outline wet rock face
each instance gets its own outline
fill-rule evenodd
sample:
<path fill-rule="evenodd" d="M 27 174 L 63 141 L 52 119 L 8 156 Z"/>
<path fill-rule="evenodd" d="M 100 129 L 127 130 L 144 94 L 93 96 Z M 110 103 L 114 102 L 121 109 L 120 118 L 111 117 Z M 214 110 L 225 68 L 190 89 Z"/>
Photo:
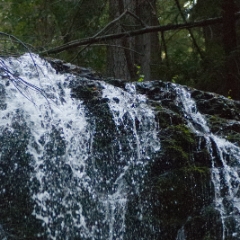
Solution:
<path fill-rule="evenodd" d="M 33 169 L 29 164 L 33 157 L 26 151 L 30 136 L 30 132 L 27 126 L 21 111 L 18 111 L 13 117 L 12 125 L 3 127 L 1 127 L 0 146 L 1 153 L 0 162 L 0 183 L 1 187 L 0 194 L 0 214 L 1 218 L 0 239 L 16 239 L 20 236 L 25 239 L 30 238 L 35 235 L 36 231 L 41 231 L 41 223 L 32 216 L 33 206 L 33 202 L 30 195 L 34 192 L 34 180 L 30 179 Z"/>
<path fill-rule="evenodd" d="M 224 97 L 213 93 L 209 93 L 203 92 L 197 90 L 193 90 L 191 96 L 196 100 L 197 106 L 199 110 L 200 111 L 205 114 L 214 115 L 225 119 L 240 120 L 240 112 L 239 114 L 240 106 L 240 102 L 236 101 L 233 101 Z"/>
<path fill-rule="evenodd" d="M 211 177 L 212 159 L 214 158 L 216 166 L 223 168 L 222 157 L 219 156 L 219 149 L 216 143 L 212 141 L 212 149 L 210 153 L 209 148 L 209 144 L 207 138 L 203 135 L 197 133 L 203 130 L 200 122 L 195 121 L 192 128 L 189 124 L 191 117 L 185 114 L 183 106 L 178 96 L 179 94 L 178 87 L 174 84 L 157 81 L 144 83 L 137 83 L 136 87 L 139 92 L 148 96 L 149 104 L 156 109 L 156 117 L 160 127 L 159 136 L 162 146 L 162 150 L 159 157 L 152 165 L 150 179 L 156 179 L 149 184 L 156 187 L 152 194 L 153 214 L 155 217 L 159 218 L 159 223 L 161 227 L 161 237 L 158 239 L 200 239 L 222 239 L 224 234 L 230 238 L 236 239 L 236 221 L 233 217 L 229 217 L 230 220 L 223 224 L 220 214 L 213 206 L 215 190 Z M 238 146 L 240 142 L 239 126 L 240 106 L 239 102 L 228 99 L 214 93 L 204 92 L 198 90 L 186 88 L 191 98 L 195 100 L 197 109 L 192 112 L 200 112 L 205 119 L 210 132 Z M 236 164 L 236 158 L 233 160 L 231 154 L 226 153 L 220 153 L 225 155 L 225 159 L 231 164 Z M 232 205 L 227 203 L 230 207 L 232 212 Z M 227 228 L 230 233 L 225 233 Z"/>
<path fill-rule="evenodd" d="M 176 239 L 180 230 L 184 225 L 184 235 L 186 239 L 221 239 L 223 230 L 220 214 L 213 206 L 214 198 L 214 187 L 211 178 L 212 154 L 216 155 L 216 162 L 219 162 L 217 150 L 213 150 L 213 153 L 209 153 L 208 144 L 204 136 L 199 135 L 190 128 L 188 123 L 189 117 L 184 112 L 182 104 L 178 98 L 178 88 L 173 84 L 158 81 L 143 83 L 137 83 L 136 88 L 138 93 L 143 94 L 147 96 L 149 106 L 155 109 L 156 119 L 159 124 L 159 139 L 161 143 L 161 152 L 155 156 L 146 176 L 146 188 L 140 200 L 148 203 L 152 212 L 151 216 L 148 216 L 148 220 L 151 219 L 153 226 L 160 226 L 161 231 L 157 239 Z M 238 103 L 214 94 L 189 89 L 190 94 L 196 101 L 196 106 L 206 119 L 211 131 L 223 137 L 227 136 L 230 141 L 239 141 L 239 122 Z M 128 236 L 132 236 L 131 233 L 132 229 L 138 229 L 134 236 L 151 236 L 154 240 L 154 234 L 146 227 L 147 222 L 135 220 L 128 223 L 127 228 Z M 94 93 L 98 88 L 96 83 L 89 81 L 73 90 L 73 92 L 79 92 L 78 98 L 82 98 L 85 94 L 78 91 L 81 89 L 87 89 L 91 94 L 90 100 L 93 104 L 99 94 Z M 136 199 L 129 203 L 129 219 L 138 210 L 133 203 L 139 201 Z M 124 89 L 125 82 L 119 84 L 119 79 L 116 84 Z M 196 122 L 194 129 L 201 129 Z M 228 228 L 232 228 L 230 224 Z"/>
<path fill-rule="evenodd" d="M 144 187 L 141 197 L 137 196 L 130 201 L 128 205 L 128 212 L 126 221 L 127 225 L 126 232 L 129 240 L 133 237 L 147 239 L 150 235 L 152 239 L 184 239 L 191 240 L 214 239 L 223 239 L 224 227 L 228 232 L 228 236 L 234 235 L 236 224 L 233 218 L 223 227 L 222 219 L 219 212 L 213 205 L 215 194 L 214 185 L 211 178 L 212 159 L 214 158 L 217 166 L 223 167 L 221 162 L 216 144 L 212 140 L 212 153 L 209 152 L 209 143 L 204 135 L 198 134 L 203 130 L 200 122 L 192 122 L 193 128 L 188 123 L 192 121 L 191 117 L 186 115 L 183 104 L 179 97 L 179 90 L 183 86 L 160 81 L 135 83 L 137 93 L 147 96 L 149 106 L 155 110 L 156 119 L 159 125 L 159 139 L 161 143 L 161 151 L 154 156 L 151 163 L 148 168 L 148 173 L 145 177 L 146 186 Z M 205 92 L 185 87 L 191 98 L 195 100 L 197 109 L 204 117 L 209 128 L 209 131 L 237 145 L 240 145 L 240 103 L 223 97 L 217 94 Z M 96 111 L 96 106 L 103 107 L 102 111 L 108 99 L 101 99 L 101 87 L 98 83 L 91 80 L 79 81 L 79 85 L 73 88 L 73 97 L 79 98 L 86 102 L 90 111 Z M 130 221 L 139 209 L 136 203 L 140 201 L 148 205 L 144 220 L 135 219 Z M 124 90 L 127 82 L 115 79 L 109 79 L 105 81 Z M 108 116 L 105 112 L 97 115 L 100 129 L 102 125 L 105 130 L 107 119 L 101 121 L 101 115 Z M 149 220 L 156 229 L 160 226 L 160 231 L 155 232 L 148 228 Z M 107 141 L 109 132 L 105 134 L 106 139 L 99 138 L 99 143 Z M 131 231 L 135 228 L 134 235 Z"/>
<path fill-rule="evenodd" d="M 118 187 L 117 181 L 126 184 L 128 189 L 123 193 L 129 196 L 123 221 L 119 213 L 118 217 L 125 225 L 120 235 L 125 240 L 135 239 L 172 240 L 204 240 L 239 239 L 238 222 L 239 211 L 228 194 L 230 190 L 228 183 L 224 177 L 224 164 L 238 169 L 238 163 L 230 148 L 240 145 L 240 103 L 215 94 L 160 81 L 134 83 L 131 89 L 126 82 L 118 79 L 102 79 L 92 70 L 75 66 L 58 60 L 48 59 L 59 75 L 69 73 L 78 76 L 67 81 L 73 99 L 80 99 L 83 103 L 89 127 L 85 133 L 91 133 L 87 160 L 88 164 L 84 173 L 81 165 L 78 170 L 82 174 L 88 174 L 87 184 L 99 183 L 92 193 L 82 187 L 81 179 L 77 179 L 73 167 L 66 164 L 65 157 L 68 147 L 61 129 L 52 127 L 51 134 L 36 142 L 32 141 L 31 129 L 26 123 L 24 114 L 17 110 L 10 125 L 1 126 L 0 145 L 0 182 L 2 187 L 0 191 L 0 238 L 7 239 L 46 239 L 48 233 L 32 213 L 34 209 L 40 213 L 31 196 L 37 192 L 39 182 L 34 177 L 33 156 L 28 152 L 29 142 L 38 155 L 42 146 L 46 152 L 44 159 L 46 166 L 41 164 L 41 174 L 50 169 L 45 187 L 46 193 L 53 185 L 60 188 L 54 194 L 65 200 L 77 198 L 75 205 L 66 206 L 66 212 L 78 207 L 78 203 L 87 203 L 81 211 L 87 215 L 93 215 L 88 227 L 96 223 L 100 226 L 103 222 L 98 219 L 110 220 L 105 217 L 116 210 L 111 204 L 108 213 L 101 212 L 97 202 L 103 195 L 105 188 L 109 197 Z M 151 153 L 150 148 L 157 143 L 151 142 L 153 133 L 149 131 L 148 136 L 144 136 L 144 129 L 150 129 L 143 113 L 140 119 L 135 111 L 141 105 L 141 101 L 135 101 L 137 94 L 146 95 L 146 107 L 154 110 L 153 118 L 158 125 L 157 138 L 161 148 Z M 69 229 L 64 232 L 66 239 L 72 234 L 70 239 L 100 239 L 97 234 L 92 237 L 82 235 L 78 228 L 69 230 L 74 222 L 70 213 L 67 220 Z M 124 96 L 129 96 L 133 103 L 127 103 L 120 124 L 115 122 L 114 116 L 121 113 L 110 109 L 110 101 L 115 107 L 124 100 Z M 240 195 L 237 171 L 228 176 L 231 187 L 234 191 L 234 200 L 237 201 Z M 65 218 L 61 214 L 62 202 L 56 196 L 55 203 L 56 210 L 53 215 L 53 222 L 56 217 L 55 213 L 62 217 L 56 223 L 56 232 L 60 231 L 61 222 Z M 7 110 L 5 86 L 0 84 L 0 113 Z M 104 95 L 106 84 L 119 88 L 117 96 Z M 108 236 L 109 228 L 98 230 L 99 236 Z M 146 157 L 147 164 L 142 168 L 143 162 L 136 162 L 140 155 Z M 219 190 L 220 199 L 217 207 L 215 203 L 217 186 Z M 129 170 L 122 181 L 123 166 Z M 77 182 L 80 193 L 74 191 L 74 182 Z M 227 152 L 223 146 L 225 142 L 229 142 Z M 50 207 L 52 203 L 48 198 L 45 205 Z M 224 222 L 220 210 L 225 211 Z M 145 142 L 147 138 L 145 148 L 138 147 Z M 44 209 L 44 214 L 48 214 L 49 209 Z M 65 191 L 61 192 L 62 183 Z M 119 227 L 115 221 L 112 225 Z M 186 91 L 185 99 L 181 98 Z M 69 122 L 69 130 L 73 131 Z M 67 179 L 61 181 L 61 176 Z M 60 175 L 54 176 L 55 171 Z M 220 141 L 218 137 L 227 141 Z M 74 142 L 78 138 L 69 140 Z M 132 162 L 128 166 L 129 158 Z M 217 176 L 220 180 L 216 184 Z M 55 162 L 51 160 L 56 156 Z M 189 103 L 184 102 L 188 98 Z"/>
<path fill-rule="evenodd" d="M 240 101 L 233 101 L 220 95 L 212 93 L 208 93 L 197 90 L 193 90 L 191 95 L 196 101 L 197 106 L 199 110 L 204 114 L 210 127 L 212 132 L 227 139 L 229 141 L 239 146 L 240 142 L 240 122 L 239 124 L 240 116 Z"/>
<path fill-rule="evenodd" d="M 203 214 L 211 205 L 213 201 L 214 195 L 210 174 L 211 162 L 211 158 L 207 149 L 207 144 L 205 138 L 197 135 L 188 125 L 188 117 L 184 114 L 183 107 L 178 99 L 178 90 L 175 85 L 159 81 L 144 83 L 137 83 L 137 88 L 139 92 L 147 95 L 149 99 L 149 104 L 155 108 L 156 113 L 156 117 L 160 127 L 159 136 L 162 148 L 160 155 L 154 162 L 150 171 L 149 179 L 153 179 L 150 185 L 156 187 L 151 194 L 153 197 L 152 201 L 154 218 L 158 218 L 162 236 L 158 239 L 175 239 L 181 228 L 186 224 L 184 236 L 188 239 L 203 239 L 208 235 L 211 227 L 205 224 L 210 221 L 208 216 Z M 221 226 L 216 229 L 217 236 L 221 236 Z M 202 229 L 200 234 L 195 228 Z M 219 214 L 215 219 L 219 221 Z M 195 219 L 202 219 L 198 221 Z"/>
<path fill-rule="evenodd" d="M 101 77 L 94 71 L 90 68 L 86 68 L 67 63 L 61 60 L 57 59 L 50 58 L 46 58 L 46 59 L 57 72 L 58 73 L 62 74 L 67 73 L 71 73 L 79 76 L 84 78 L 95 79 L 101 79 Z"/>

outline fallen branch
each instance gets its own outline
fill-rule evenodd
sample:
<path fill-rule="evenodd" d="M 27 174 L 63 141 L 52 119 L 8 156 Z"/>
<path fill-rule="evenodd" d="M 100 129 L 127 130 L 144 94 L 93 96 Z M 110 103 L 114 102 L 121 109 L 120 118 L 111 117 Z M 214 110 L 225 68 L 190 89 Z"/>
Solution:
<path fill-rule="evenodd" d="M 123 32 L 115 34 L 112 34 L 101 36 L 96 37 L 96 35 L 92 37 L 89 38 L 72 41 L 63 45 L 39 53 L 45 55 L 50 54 L 55 54 L 69 49 L 74 48 L 85 45 L 89 45 L 94 43 L 105 42 L 109 40 L 113 40 L 114 39 L 131 37 L 148 33 L 155 32 L 163 32 L 171 30 L 186 29 L 188 29 L 196 27 L 202 27 L 210 25 L 222 23 L 223 20 L 222 17 L 216 17 L 218 18 L 213 18 L 199 21 L 190 23 L 176 24 L 177 25 L 151 26 L 145 27 L 140 29 L 131 31 Z M 236 19 L 240 18 L 240 12 L 239 12 L 235 14 Z"/>

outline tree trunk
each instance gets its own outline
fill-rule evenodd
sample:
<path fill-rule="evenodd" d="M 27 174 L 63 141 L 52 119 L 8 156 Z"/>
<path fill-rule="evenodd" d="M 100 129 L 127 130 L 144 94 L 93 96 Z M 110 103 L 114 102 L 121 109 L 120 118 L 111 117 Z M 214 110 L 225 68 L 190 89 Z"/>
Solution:
<path fill-rule="evenodd" d="M 203 27 L 203 31 L 205 42 L 205 54 L 206 58 L 204 62 L 207 70 L 212 67 L 211 77 L 213 77 L 212 81 L 216 81 L 215 89 L 212 90 L 225 95 L 231 97 L 235 99 L 240 99 L 240 93 L 239 70 L 240 69 L 239 54 L 237 51 L 237 40 L 236 21 L 235 14 L 238 10 L 237 5 L 239 8 L 240 4 L 239 1 L 231 0 L 198 0 L 193 12 L 192 17 L 195 19 L 202 17 L 206 18 L 213 17 L 217 17 L 222 14 L 222 23 L 217 24 Z M 210 86 L 212 84 L 211 79 L 209 82 Z"/>
<path fill-rule="evenodd" d="M 124 79 L 129 80 L 132 78 L 131 73 L 132 73 L 131 68 L 132 60 L 130 55 L 127 51 L 127 48 L 130 48 L 129 39 L 123 38 L 122 39 L 118 39 L 110 41 L 109 42 L 110 47 L 107 47 L 107 69 L 106 71 L 107 75 L 116 78 Z M 125 2 L 122 0 L 109 0 L 109 20 L 111 21 L 119 16 L 125 9 L 124 8 Z M 122 32 L 122 29 L 121 22 L 117 22 L 114 27 L 114 33 L 118 33 Z"/>
<path fill-rule="evenodd" d="M 237 51 L 237 40 L 236 25 L 236 21 L 234 15 L 237 10 L 234 0 L 223 0 L 222 4 L 223 26 L 223 46 L 225 53 L 225 68 L 226 74 L 225 72 L 226 83 L 225 94 L 235 99 L 240 99 L 240 81 L 239 77 L 240 77 L 239 71 L 240 67 L 239 54 Z"/>
<path fill-rule="evenodd" d="M 215 25 L 211 25 L 203 27 L 203 35 L 205 43 L 205 53 L 206 59 L 210 62 L 214 60 L 216 58 L 221 58 L 222 54 L 222 28 L 221 24 L 213 24 Z M 213 18 L 218 17 L 221 15 L 221 1 L 223 0 L 198 0 L 196 5 L 195 6 L 191 15 L 191 19 L 193 20 Z"/>
<path fill-rule="evenodd" d="M 161 56 L 160 49 L 158 33 L 156 31 L 152 33 L 145 34 L 136 37 L 136 51 L 142 53 L 142 56 L 136 56 L 136 60 L 137 64 L 141 66 L 141 70 L 145 80 L 150 80 L 155 78 L 155 79 L 159 77 L 158 71 L 161 60 Z M 159 24 L 156 13 L 157 13 L 156 4 L 156 0 L 152 0 L 146 1 L 138 0 L 137 3 L 136 14 L 141 17 L 148 26 L 155 26 Z"/>
<path fill-rule="evenodd" d="M 117 78 L 121 78 L 129 80 L 136 80 L 140 77 L 137 74 L 137 68 L 134 66 L 139 66 L 140 68 L 139 74 L 144 75 L 144 79 L 151 80 L 153 75 L 156 79 L 158 76 L 157 70 L 160 62 L 160 51 L 158 33 L 154 32 L 134 37 L 120 39 L 111 41 L 109 45 L 116 45 L 116 47 L 109 46 L 107 52 L 107 75 Z M 143 22 L 150 26 L 159 24 L 156 15 L 156 0 L 142 1 L 144 0 L 109 0 L 110 21 L 116 18 L 127 9 L 137 17 L 135 19 L 133 16 L 127 15 L 123 21 L 117 23 L 114 29 L 116 33 L 123 32 L 127 30 L 131 30 L 142 27 Z"/>

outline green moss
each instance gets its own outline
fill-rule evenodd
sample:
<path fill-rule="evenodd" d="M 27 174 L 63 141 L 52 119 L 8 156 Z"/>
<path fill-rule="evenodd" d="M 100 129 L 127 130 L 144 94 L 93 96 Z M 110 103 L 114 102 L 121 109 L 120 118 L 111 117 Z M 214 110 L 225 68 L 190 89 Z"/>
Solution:
<path fill-rule="evenodd" d="M 228 141 L 239 144 L 240 146 L 240 133 L 229 133 L 226 138 Z"/>
<path fill-rule="evenodd" d="M 210 127 L 212 132 L 215 133 L 221 131 L 221 130 L 224 125 L 225 123 L 226 125 L 226 120 L 217 116 L 218 115 L 213 115 L 208 118 L 208 123 Z"/>
<path fill-rule="evenodd" d="M 160 111 L 164 108 L 159 104 L 160 105 L 155 106 L 155 110 Z"/>
<path fill-rule="evenodd" d="M 200 212 L 201 207 L 208 202 L 210 203 L 211 194 L 206 195 L 206 192 L 210 192 L 210 171 L 208 167 L 202 166 L 195 162 L 193 153 L 196 146 L 195 138 L 194 134 L 186 124 L 170 125 L 162 131 L 162 135 L 160 136 L 163 147 L 162 148 L 165 152 L 163 155 L 161 165 L 163 172 L 157 179 L 156 183 L 156 187 L 160 204 L 159 215 L 160 219 L 164 219 L 162 222 L 163 228 L 170 228 L 174 231 L 184 225 L 188 217 L 195 214 L 196 212 Z"/>
<path fill-rule="evenodd" d="M 159 105 L 154 108 L 158 111 L 157 116 L 158 121 L 161 128 L 167 128 L 172 125 L 174 126 L 175 125 L 184 124 L 185 120 L 177 113 L 173 111 L 168 108 L 164 108 L 163 106 Z"/>
<path fill-rule="evenodd" d="M 220 214 L 213 206 L 209 206 L 209 207 L 204 208 L 201 213 L 201 214 L 195 216 L 188 219 L 185 225 L 185 231 L 186 239 L 193 240 L 215 240 L 222 239 L 222 230 L 223 232 L 221 218 Z"/>
<path fill-rule="evenodd" d="M 166 132 L 166 134 L 169 134 L 166 137 L 164 133 L 164 137 L 163 141 L 166 143 L 170 143 L 168 144 L 173 145 L 180 147 L 184 150 L 184 149 L 188 149 L 189 146 L 193 146 L 194 142 L 195 142 L 193 133 L 187 126 L 183 124 L 178 124 L 180 125 L 175 125 L 169 126 Z"/>
<path fill-rule="evenodd" d="M 213 133 L 218 135 L 235 144 L 236 144 L 240 145 L 240 127 L 239 123 L 233 120 L 231 121 L 229 121 L 223 118 L 222 118 L 215 115 L 213 116 L 208 117 L 208 123 Z"/>
<path fill-rule="evenodd" d="M 210 173 L 210 169 L 206 167 L 192 166 L 188 167 L 186 167 L 179 170 L 182 171 L 186 174 L 193 174 L 191 173 L 202 175 L 200 176 L 205 176 L 205 177 L 209 175 Z"/>
<path fill-rule="evenodd" d="M 161 219 L 164 219 L 163 224 L 169 226 L 180 226 L 184 224 L 188 217 L 201 209 L 203 202 L 207 202 L 206 196 L 202 196 L 204 192 L 209 191 L 210 177 L 210 170 L 205 167 L 189 166 L 191 167 L 185 167 L 171 171 L 160 176 L 159 177 L 156 183 L 156 188 L 158 193 L 159 201 L 161 206 L 160 215 Z"/>
<path fill-rule="evenodd" d="M 193 159 L 193 151 L 195 144 L 194 134 L 191 131 L 187 126 L 183 124 L 175 125 L 167 127 L 167 129 L 163 130 L 161 135 L 160 136 L 161 142 L 163 146 L 164 151 L 163 160 L 164 161 L 169 163 L 169 167 L 173 169 L 176 168 L 187 166 L 189 165 L 189 161 Z"/>
<path fill-rule="evenodd" d="M 186 161 L 187 163 L 188 159 L 188 153 L 185 152 L 181 146 L 177 145 L 175 141 L 171 141 L 173 142 L 170 142 L 169 146 L 165 146 L 167 147 L 165 148 L 168 153 L 169 158 L 171 158 L 173 160 L 181 159 L 181 161 Z"/>
<path fill-rule="evenodd" d="M 181 124 L 182 125 L 178 125 L 174 127 L 174 130 L 176 134 L 177 140 L 179 140 L 184 144 L 193 144 L 194 142 L 194 136 L 190 129 L 185 125 Z"/>

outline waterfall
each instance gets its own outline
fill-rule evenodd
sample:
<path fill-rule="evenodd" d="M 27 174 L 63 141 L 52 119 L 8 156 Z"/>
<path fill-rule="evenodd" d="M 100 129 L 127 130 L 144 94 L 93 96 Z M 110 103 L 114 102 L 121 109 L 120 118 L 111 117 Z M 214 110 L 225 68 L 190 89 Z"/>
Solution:
<path fill-rule="evenodd" d="M 1 161 L 9 161 L 12 165 L 11 170 L 17 181 L 23 181 L 27 194 L 31 196 L 32 217 L 40 223 L 42 229 L 37 233 L 37 237 L 45 239 L 82 239 L 103 240 L 127 239 L 125 219 L 127 212 L 129 198 L 139 195 L 142 191 L 141 187 L 144 183 L 144 179 L 151 156 L 161 148 L 157 136 L 158 128 L 153 111 L 146 104 L 146 97 L 136 93 L 134 85 L 129 83 L 124 90 L 99 81 L 95 81 L 101 86 L 101 99 L 108 99 L 104 102 L 99 102 L 105 109 L 104 113 L 97 109 L 98 105 L 94 106 L 95 110 L 91 111 L 84 101 L 77 98 L 73 98 L 70 86 L 73 82 L 78 84 L 87 79 L 68 74 L 57 74 L 48 62 L 33 54 L 26 54 L 18 58 L 8 58 L 0 60 L 1 74 L 0 82 L 1 86 L 0 113 Z M 99 120 L 98 112 L 111 118 L 110 124 Z M 143 205 L 139 199 L 137 217 L 141 221 Z M 1 199 L 10 194 L 4 186 L 0 193 Z M 19 140 L 14 141 L 13 136 Z"/>
<path fill-rule="evenodd" d="M 221 216 L 223 228 L 222 237 L 223 240 L 230 236 L 236 239 L 240 238 L 239 230 L 240 230 L 240 181 L 239 173 L 240 153 L 240 148 L 232 143 L 212 133 L 207 124 L 207 122 L 202 114 L 198 110 L 195 101 L 191 97 L 190 91 L 183 87 L 176 87 L 176 91 L 178 92 L 178 104 L 182 104 L 188 121 L 189 127 L 199 135 L 203 136 L 207 143 L 208 150 L 211 156 L 212 163 L 211 176 L 214 187 L 215 195 L 215 207 L 219 212 Z M 229 232 L 228 228 L 232 228 Z"/>
<path fill-rule="evenodd" d="M 184 227 L 182 227 L 182 228 L 178 230 L 178 232 L 176 240 L 185 240 L 186 238 L 185 239 Z"/>
<path fill-rule="evenodd" d="M 213 131 L 211 120 L 215 113 L 208 115 L 200 108 L 202 103 L 194 99 L 194 90 L 175 84 L 158 81 L 139 83 L 129 83 L 115 79 L 103 81 L 94 77 L 82 68 L 74 73 L 58 73 L 49 62 L 34 54 L 26 54 L 18 58 L 0 58 L 0 224 L 0 238 L 5 240 L 18 239 L 111 240 L 150 239 L 157 240 L 174 239 L 181 240 L 210 238 L 223 240 L 240 238 L 240 148 L 238 144 L 230 141 L 225 136 L 226 131 L 218 130 L 235 123 L 234 140 L 240 132 L 239 121 L 240 115 L 235 114 L 240 108 L 235 102 L 222 98 L 224 103 L 234 114 L 227 118 L 219 118 L 220 124 L 216 126 L 217 131 Z M 209 93 L 205 93 L 198 98 L 211 105 L 211 100 L 219 99 Z"/>
<path fill-rule="evenodd" d="M 109 99 L 109 104 L 117 130 L 117 135 L 121 136 L 122 132 L 126 134 L 123 140 L 118 140 L 118 152 L 120 156 L 120 160 L 121 164 L 124 163 L 124 167 L 114 180 L 113 185 L 116 189 L 112 194 L 108 194 L 108 198 L 105 202 L 106 207 L 110 213 L 110 227 L 109 232 L 110 239 L 122 239 L 122 235 L 115 235 L 112 227 L 116 224 L 115 219 L 117 205 L 121 206 L 120 211 L 120 220 L 123 224 L 126 209 L 127 197 L 127 191 L 131 194 L 135 193 L 139 194 L 141 190 L 141 185 L 144 180 L 144 175 L 146 171 L 146 166 L 150 160 L 151 152 L 159 150 L 159 143 L 157 139 L 155 117 L 152 111 L 146 108 L 144 96 L 136 94 L 135 86 L 132 84 L 126 84 L 126 91 L 120 90 L 116 91 L 115 87 L 109 85 L 103 84 L 104 88 L 103 93 L 103 97 Z M 129 153 L 124 152 L 126 142 L 128 143 Z M 124 233 L 124 223 L 121 230 Z M 126 185 L 130 189 L 126 190 Z M 126 182 L 127 177 L 129 182 Z"/>

